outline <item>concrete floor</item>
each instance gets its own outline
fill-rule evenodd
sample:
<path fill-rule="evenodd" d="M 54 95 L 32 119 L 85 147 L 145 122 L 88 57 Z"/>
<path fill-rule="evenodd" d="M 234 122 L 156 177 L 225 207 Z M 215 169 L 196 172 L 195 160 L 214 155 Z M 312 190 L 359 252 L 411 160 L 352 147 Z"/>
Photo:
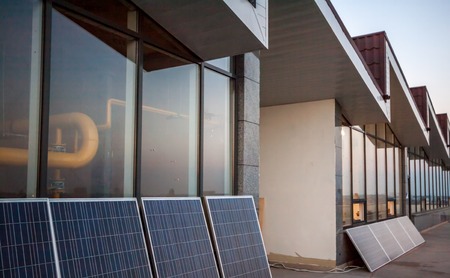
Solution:
<path fill-rule="evenodd" d="M 422 278 L 437 277 L 450 277 L 450 223 L 446 222 L 422 233 L 426 242 L 390 263 L 371 273 L 365 267 L 346 273 L 333 274 L 327 273 L 318 273 L 298 272 L 290 270 L 271 268 L 273 278 L 284 278 L 313 277 L 317 278 L 322 277 L 387 277 L 391 278 L 396 277 L 418 277 Z"/>

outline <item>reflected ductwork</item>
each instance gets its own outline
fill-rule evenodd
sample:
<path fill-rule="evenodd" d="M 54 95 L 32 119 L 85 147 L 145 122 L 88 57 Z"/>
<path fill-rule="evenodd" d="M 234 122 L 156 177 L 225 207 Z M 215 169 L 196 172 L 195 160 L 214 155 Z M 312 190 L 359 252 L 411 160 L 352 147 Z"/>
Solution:
<path fill-rule="evenodd" d="M 82 139 L 82 144 L 76 152 L 70 153 L 48 151 L 48 167 L 55 168 L 78 168 L 86 165 L 95 157 L 98 147 L 99 140 L 97 127 L 90 117 L 82 113 L 75 112 L 55 115 L 50 116 L 50 129 L 69 127 L 75 128 L 79 133 Z M 0 147 L 0 165 L 9 165 L 18 166 L 27 165 L 28 161 L 28 149 L 12 148 L 8 148 Z M 18 120 L 10 123 L 10 131 L 16 133 L 28 132 L 28 120 Z"/>

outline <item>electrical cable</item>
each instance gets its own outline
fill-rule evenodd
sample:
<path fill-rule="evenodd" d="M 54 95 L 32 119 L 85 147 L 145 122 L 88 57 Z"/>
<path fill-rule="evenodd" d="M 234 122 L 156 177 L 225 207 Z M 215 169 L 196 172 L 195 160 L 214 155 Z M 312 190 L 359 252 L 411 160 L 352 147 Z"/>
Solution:
<path fill-rule="evenodd" d="M 359 269 L 361 269 L 364 267 L 356 266 L 347 266 L 343 268 L 335 268 L 328 270 L 321 271 L 319 270 L 301 269 L 292 267 L 288 267 L 286 266 L 282 263 L 272 263 L 271 262 L 270 267 L 276 268 L 289 270 L 299 272 L 321 273 L 324 274 L 328 273 L 341 274 L 350 273 L 348 272 Z"/>

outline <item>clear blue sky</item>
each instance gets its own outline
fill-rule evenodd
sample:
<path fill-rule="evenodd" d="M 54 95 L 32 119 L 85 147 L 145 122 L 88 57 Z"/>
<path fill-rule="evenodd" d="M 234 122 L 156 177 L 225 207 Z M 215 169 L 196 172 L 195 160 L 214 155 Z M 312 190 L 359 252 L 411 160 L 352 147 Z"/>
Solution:
<path fill-rule="evenodd" d="M 338 13 L 351 36 L 356 36 L 385 30 L 410 87 L 426 85 L 427 87 L 436 113 L 447 113 L 450 118 L 450 0 L 330 0 Z"/>

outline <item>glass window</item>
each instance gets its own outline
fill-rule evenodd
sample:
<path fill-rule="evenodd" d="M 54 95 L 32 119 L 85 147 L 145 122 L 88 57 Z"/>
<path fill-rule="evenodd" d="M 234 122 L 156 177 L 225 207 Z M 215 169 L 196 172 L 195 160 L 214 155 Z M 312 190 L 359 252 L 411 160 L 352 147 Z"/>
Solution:
<path fill-rule="evenodd" d="M 375 138 L 366 135 L 366 172 L 367 204 L 367 221 L 371 222 L 377 220 L 377 185 L 376 181 L 377 177 L 376 152 L 376 142 Z"/>
<path fill-rule="evenodd" d="M 151 47 L 145 47 L 144 54 L 143 88 L 141 162 L 141 196 L 195 196 L 199 193 L 197 189 L 198 155 L 198 116 L 199 66 L 192 64 L 188 64 L 163 53 Z"/>
<path fill-rule="evenodd" d="M 233 119 L 231 111 L 233 95 L 232 89 L 233 87 L 229 78 L 225 76 L 207 69 L 205 69 L 204 84 L 204 101 L 203 124 L 203 195 L 228 195 L 232 194 L 232 127 L 231 123 Z"/>
<path fill-rule="evenodd" d="M 420 176 L 421 198 L 420 203 L 421 201 L 421 210 L 427 210 L 427 194 L 428 190 L 426 185 L 425 168 L 425 161 L 424 159 L 420 159 L 419 162 L 419 172 Z"/>
<path fill-rule="evenodd" d="M 420 197 L 420 195 L 417 189 L 416 191 L 417 186 L 416 171 L 416 160 L 414 155 L 410 153 L 409 168 L 409 180 L 410 190 L 409 195 L 411 207 L 411 213 L 413 213 L 417 212 L 418 196 L 419 195 Z"/>
<path fill-rule="evenodd" d="M 356 200 L 365 199 L 365 176 L 364 163 L 365 159 L 364 154 L 364 134 L 356 130 L 352 129 L 352 142 L 351 140 L 352 146 L 352 175 L 353 195 L 353 199 Z"/>
<path fill-rule="evenodd" d="M 402 212 L 403 204 L 403 191 L 404 187 L 403 182 L 403 177 L 404 173 L 402 165 L 402 149 L 398 147 L 395 147 L 394 152 L 395 150 L 395 157 L 394 155 L 395 161 L 395 189 L 396 211 L 396 216 L 400 216 L 403 215 L 403 210 Z"/>
<path fill-rule="evenodd" d="M 386 173 L 387 177 L 387 189 L 388 205 L 388 209 L 387 213 L 389 217 L 395 216 L 395 208 L 394 210 L 395 204 L 395 170 L 396 170 L 394 166 L 394 146 L 389 144 L 386 144 L 386 165 L 387 169 Z"/>
<path fill-rule="evenodd" d="M 426 201 L 426 208 L 427 210 L 431 210 L 432 209 L 431 204 L 431 197 L 432 195 L 430 183 L 430 172 L 429 174 L 430 169 L 429 164 L 427 160 L 424 160 L 424 175 L 425 183 L 426 195 L 425 193 Z"/>
<path fill-rule="evenodd" d="M 48 196 L 81 197 L 133 196 L 134 126 L 136 82 L 136 68 L 135 61 L 136 43 L 131 39 L 114 32 L 88 24 L 78 16 L 73 16 L 68 13 L 53 10 L 52 17 L 50 101 L 48 173 Z"/>
<path fill-rule="evenodd" d="M 216 60 L 211 60 L 207 61 L 207 63 L 217 67 L 224 70 L 228 72 L 231 72 L 232 66 L 232 59 L 229 58 L 231 57 L 223 57 L 225 58 L 214 59 Z"/>
<path fill-rule="evenodd" d="M 386 199 L 387 201 L 386 190 L 386 160 L 385 147 L 385 143 L 377 139 L 377 169 L 378 203 L 378 219 L 385 219 L 387 216 L 387 206 Z"/>
<path fill-rule="evenodd" d="M 36 197 L 37 166 L 38 164 L 38 130 L 41 65 L 41 28 L 42 8 L 40 0 L 2 0 L 0 11 L 0 69 L 0 197 Z"/>
<path fill-rule="evenodd" d="M 352 217 L 351 212 L 352 210 L 351 205 L 352 201 L 351 190 L 351 154 L 350 133 L 351 129 L 343 125 L 341 130 L 342 144 L 342 179 L 343 211 L 343 226 L 350 225 L 352 224 Z"/>

